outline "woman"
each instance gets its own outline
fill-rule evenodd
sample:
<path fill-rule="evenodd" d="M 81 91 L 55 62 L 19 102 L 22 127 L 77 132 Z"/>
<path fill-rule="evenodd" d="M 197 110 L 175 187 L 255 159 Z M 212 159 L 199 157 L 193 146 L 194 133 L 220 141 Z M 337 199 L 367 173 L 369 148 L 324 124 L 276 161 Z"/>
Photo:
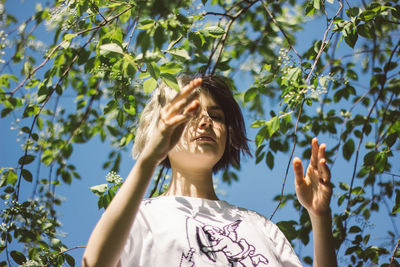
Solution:
<path fill-rule="evenodd" d="M 89 240 L 82 262 L 84 266 L 302 266 L 285 237 L 273 223 L 255 212 L 235 207 L 224 201 L 219 200 L 214 191 L 212 180 L 212 173 L 233 164 L 240 164 L 240 153 L 248 153 L 248 149 L 242 114 L 229 88 L 224 81 L 216 76 L 206 76 L 189 81 L 181 80 L 186 86 L 178 93 L 163 85 L 158 88 L 142 114 L 133 150 L 137 160 L 127 179 L 97 224 Z M 325 145 L 318 145 L 315 137 L 312 143 L 312 153 L 310 165 L 304 178 L 302 164 L 299 158 L 293 160 L 295 176 L 296 192 L 300 202 L 308 211 L 312 222 L 314 241 L 314 266 L 337 266 L 331 229 L 331 218 L 329 205 L 332 192 L 329 170 L 325 158 Z M 170 167 L 172 172 L 171 182 L 165 193 L 160 197 L 143 200 L 146 190 L 156 168 L 160 164 Z"/>

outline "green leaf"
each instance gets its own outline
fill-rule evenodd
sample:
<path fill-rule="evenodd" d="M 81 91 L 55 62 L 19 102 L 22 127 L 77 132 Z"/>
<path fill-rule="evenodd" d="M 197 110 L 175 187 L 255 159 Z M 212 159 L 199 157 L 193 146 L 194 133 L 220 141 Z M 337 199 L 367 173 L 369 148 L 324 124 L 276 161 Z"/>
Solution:
<path fill-rule="evenodd" d="M 72 256 L 68 254 L 64 254 L 65 259 L 70 266 L 73 267 L 75 266 L 75 260 Z"/>
<path fill-rule="evenodd" d="M 124 124 L 125 120 L 125 114 L 123 110 L 121 109 L 118 110 L 117 118 L 117 122 L 119 126 L 120 127 L 122 128 Z"/>
<path fill-rule="evenodd" d="M 348 161 L 349 161 L 353 153 L 354 153 L 355 147 L 354 141 L 351 139 L 350 139 L 344 144 L 343 149 L 343 157 Z"/>
<path fill-rule="evenodd" d="M 352 189 L 352 193 L 356 195 L 360 195 L 365 193 L 365 192 L 362 187 L 356 187 Z"/>
<path fill-rule="evenodd" d="M 261 120 L 257 120 L 253 122 L 250 126 L 250 127 L 255 128 L 259 128 L 263 126 L 267 125 L 267 121 Z"/>
<path fill-rule="evenodd" d="M 398 189 L 396 189 L 395 205 L 394 205 L 392 209 L 392 213 L 395 214 L 399 212 L 400 212 L 400 190 Z"/>
<path fill-rule="evenodd" d="M 140 21 L 137 27 L 139 29 L 147 30 L 148 29 L 152 28 L 154 24 L 154 20 L 150 19 L 144 19 Z"/>
<path fill-rule="evenodd" d="M 32 182 L 32 176 L 31 172 L 25 169 L 22 169 L 21 172 L 22 176 L 26 181 L 31 182 Z"/>
<path fill-rule="evenodd" d="M 36 156 L 30 155 L 25 155 L 27 156 L 22 156 L 19 160 L 18 162 L 21 166 L 22 164 L 26 165 L 34 161 L 35 157 Z"/>
<path fill-rule="evenodd" d="M 158 66 L 155 62 L 151 62 L 147 64 L 147 69 L 151 75 L 155 80 L 158 80 L 160 74 L 160 70 Z"/>
<path fill-rule="evenodd" d="M 69 33 L 67 34 L 65 34 L 63 38 L 64 41 L 69 41 L 75 37 L 77 36 L 77 34 L 73 34 Z"/>
<path fill-rule="evenodd" d="M 9 114 L 9 113 L 13 111 L 13 109 L 11 108 L 6 108 L 2 110 L 1 113 L 1 118 L 3 118 Z"/>
<path fill-rule="evenodd" d="M 10 254 L 12 258 L 17 264 L 21 265 L 25 263 L 26 262 L 26 258 L 25 257 L 21 252 L 13 250 L 13 251 L 10 252 Z"/>
<path fill-rule="evenodd" d="M 165 73 L 176 74 L 180 72 L 183 68 L 182 65 L 179 64 L 175 62 L 168 62 L 170 63 L 166 63 L 160 66 L 160 69 L 161 73 Z"/>
<path fill-rule="evenodd" d="M 104 108 L 104 114 L 108 114 L 109 113 L 118 107 L 118 102 L 116 100 L 112 99 L 113 100 L 110 100 Z"/>
<path fill-rule="evenodd" d="M 262 143 L 266 137 L 267 132 L 269 127 L 265 126 L 261 128 L 258 132 L 255 139 L 256 139 L 256 146 L 259 147 Z"/>
<path fill-rule="evenodd" d="M 17 181 L 18 177 L 14 170 L 9 170 L 7 176 L 7 177 L 5 185 L 9 184 L 14 185 Z"/>
<path fill-rule="evenodd" d="M 114 43 L 110 43 L 108 44 L 104 44 L 99 47 L 100 53 L 100 55 L 105 55 L 111 52 L 122 54 L 123 54 L 123 50 L 118 44 Z"/>
<path fill-rule="evenodd" d="M 124 111 L 131 115 L 135 115 L 136 114 L 136 110 L 134 105 L 129 103 L 124 103 L 123 107 Z"/>
<path fill-rule="evenodd" d="M 321 6 L 321 0 L 314 0 L 313 3 L 313 7 L 318 10 L 320 10 Z"/>
<path fill-rule="evenodd" d="M 277 116 L 273 117 L 270 121 L 269 134 L 269 136 L 271 136 L 279 129 L 280 119 L 279 121 L 279 116 Z"/>
<path fill-rule="evenodd" d="M 276 224 L 285 235 L 288 240 L 292 240 L 297 237 L 297 232 L 294 226 L 297 225 L 297 222 L 292 220 L 293 221 L 281 221 Z"/>
<path fill-rule="evenodd" d="M 346 43 L 353 49 L 358 39 L 357 27 L 356 29 L 353 24 L 347 24 L 344 28 L 343 34 L 345 38 L 344 38 Z"/>
<path fill-rule="evenodd" d="M 356 226 L 351 226 L 349 230 L 349 233 L 357 233 L 362 231 L 360 227 Z"/>
<path fill-rule="evenodd" d="M 183 61 L 191 59 L 189 54 L 188 54 L 187 50 L 180 48 L 176 48 L 178 49 L 171 49 L 167 51 L 169 53 L 178 60 Z"/>
<path fill-rule="evenodd" d="M 269 150 L 266 157 L 266 162 L 268 167 L 272 170 L 274 166 L 274 157 L 273 155 Z"/>
<path fill-rule="evenodd" d="M 251 88 L 245 92 L 244 98 L 244 102 L 246 103 L 252 100 L 258 93 L 258 89 L 255 87 L 253 87 Z"/>
<path fill-rule="evenodd" d="M 366 10 L 362 12 L 359 16 L 360 19 L 364 21 L 369 21 L 375 18 L 377 15 L 374 11 L 370 10 Z"/>
<path fill-rule="evenodd" d="M 220 28 L 222 27 L 216 26 L 209 26 L 204 29 L 210 36 L 214 37 L 218 37 L 224 34 L 225 33 L 224 29 Z"/>
<path fill-rule="evenodd" d="M 289 68 L 288 72 L 287 73 L 287 79 L 291 81 L 296 81 L 301 73 L 301 69 L 297 67 L 293 67 L 295 68 Z"/>
<path fill-rule="evenodd" d="M 349 190 L 350 186 L 349 188 L 349 185 L 343 182 L 339 182 L 339 187 L 344 190 L 346 191 Z"/>
<path fill-rule="evenodd" d="M 179 91 L 180 88 L 179 87 L 177 80 L 175 76 L 169 73 L 161 73 L 161 75 L 160 76 L 164 83 L 169 87 L 176 90 L 177 91 Z"/>
<path fill-rule="evenodd" d="M 143 85 L 144 92 L 147 94 L 151 93 L 157 86 L 157 81 L 155 80 L 156 79 L 150 78 L 146 80 Z"/>
<path fill-rule="evenodd" d="M 102 195 L 108 188 L 108 184 L 101 184 L 99 185 L 98 185 L 90 187 L 90 190 L 94 193 L 98 195 Z"/>

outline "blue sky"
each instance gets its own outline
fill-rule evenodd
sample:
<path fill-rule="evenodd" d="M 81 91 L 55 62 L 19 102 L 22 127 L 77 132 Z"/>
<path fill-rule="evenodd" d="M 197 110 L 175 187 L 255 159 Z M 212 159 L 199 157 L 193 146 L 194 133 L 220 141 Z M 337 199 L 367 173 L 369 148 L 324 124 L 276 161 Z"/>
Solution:
<path fill-rule="evenodd" d="M 74 152 L 70 160 L 75 165 L 82 178 L 81 180 L 74 180 L 70 186 L 62 185 L 57 189 L 57 193 L 65 198 L 62 206 L 58 209 L 63 226 L 62 230 L 65 234 L 63 241 L 70 247 L 85 245 L 93 227 L 103 212 L 97 209 L 97 197 L 89 190 L 91 186 L 104 183 L 107 172 L 102 169 L 102 164 L 105 160 L 110 150 L 109 144 L 100 142 L 98 137 L 88 143 L 84 144 L 74 144 Z M 263 163 L 256 165 L 253 158 L 243 159 L 242 169 L 239 182 L 235 182 L 229 186 L 220 182 L 217 189 L 226 192 L 221 198 L 235 205 L 257 211 L 268 218 L 275 208 L 276 203 L 272 201 L 273 197 L 280 193 L 287 164 L 289 159 L 289 155 L 278 155 L 275 159 L 275 167 L 272 171 Z M 22 153 L 21 144 L 17 142 L 17 131 L 9 129 L 13 118 L 9 116 L 0 120 L 0 166 L 14 166 Z M 319 21 L 307 24 L 296 49 L 302 51 L 308 47 L 312 41 L 321 38 L 325 29 L 325 22 Z M 7 11 L 25 20 L 32 12 L 35 1 L 26 1 L 22 2 L 13 0 L 6 3 Z M 339 159 L 331 170 L 333 182 L 346 181 L 351 177 L 348 170 L 352 169 L 354 161 L 347 162 L 341 159 L 339 153 Z M 388 229 L 392 229 L 392 223 L 386 216 L 375 216 L 368 222 L 371 229 L 377 234 L 377 238 L 384 235 Z M 290 207 L 285 207 L 277 212 L 273 219 L 274 223 L 283 220 L 297 220 L 298 217 Z M 123 155 L 120 173 L 121 177 L 126 177 L 134 163 L 128 150 Z M 251 85 L 252 81 L 249 77 L 239 77 L 237 85 L 243 91 Z M 292 167 L 287 178 L 285 193 L 294 192 Z M 24 197 L 30 196 L 32 190 L 30 185 L 24 181 L 22 187 Z M 309 247 L 305 249 L 298 246 L 295 251 L 304 256 L 312 254 Z M 321 136 L 319 141 L 333 145 L 336 141 L 328 136 Z M 270 109 L 279 110 L 279 106 L 266 100 L 267 115 Z M 339 191 L 337 186 L 332 201 L 332 209 L 337 209 L 336 204 Z M 249 139 L 253 141 L 256 131 L 247 125 Z M 72 253 L 78 261 L 84 250 L 78 249 Z M 49 36 L 43 31 L 37 35 L 45 41 Z M 348 53 L 343 42 L 340 53 Z M 21 126 L 29 125 L 31 121 L 20 121 Z M 400 225 L 400 221 L 398 217 L 393 219 L 395 224 Z M 245 113 L 246 121 L 252 121 L 251 117 Z M 297 150 L 294 154 L 300 156 L 303 151 Z M 318 105 L 314 105 L 309 109 L 316 109 Z M 252 144 L 252 152 L 255 153 L 254 144 Z M 46 176 L 47 172 L 42 171 L 41 175 Z"/>

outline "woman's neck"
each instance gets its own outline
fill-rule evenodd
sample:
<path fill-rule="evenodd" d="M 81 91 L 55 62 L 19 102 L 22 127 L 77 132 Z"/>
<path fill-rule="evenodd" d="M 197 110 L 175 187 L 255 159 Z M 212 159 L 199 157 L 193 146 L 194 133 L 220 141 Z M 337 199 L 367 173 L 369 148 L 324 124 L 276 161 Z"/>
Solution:
<path fill-rule="evenodd" d="M 171 182 L 167 190 L 163 195 L 167 195 L 186 196 L 202 198 L 214 200 L 219 200 L 214 190 L 212 178 L 212 170 L 206 171 L 187 171 L 175 168 L 172 168 L 172 175 Z"/>

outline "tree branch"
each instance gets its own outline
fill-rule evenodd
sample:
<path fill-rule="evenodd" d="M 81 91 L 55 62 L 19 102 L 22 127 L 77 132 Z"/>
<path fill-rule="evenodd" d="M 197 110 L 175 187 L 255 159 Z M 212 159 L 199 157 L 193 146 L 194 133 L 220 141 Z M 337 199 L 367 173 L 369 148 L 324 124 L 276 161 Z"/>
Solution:
<path fill-rule="evenodd" d="M 276 207 L 270 217 L 270 221 L 271 220 L 281 204 L 283 199 L 283 196 L 285 185 L 290 167 L 290 166 L 294 153 L 297 143 L 297 134 L 298 126 L 303 108 L 305 100 L 303 99 L 302 103 L 301 103 L 299 111 L 297 117 L 295 128 L 293 136 L 293 145 L 292 149 L 287 166 L 283 182 L 282 184 L 280 198 L 278 203 Z"/>
<path fill-rule="evenodd" d="M 48 94 L 46 98 L 40 107 L 39 110 L 33 119 L 32 124 L 30 128 L 28 137 L 27 141 L 28 143 L 31 138 L 33 129 L 38 118 L 40 114 L 44 107 L 47 103 L 57 87 L 61 84 L 64 79 L 69 72 L 73 65 L 79 57 L 80 54 L 84 49 L 91 41 L 97 32 L 98 28 L 90 37 L 87 41 L 80 49 L 78 53 L 77 52 L 71 63 L 61 76 L 54 87 L 53 88 Z M 22 170 L 24 166 L 24 162 L 23 160 L 21 165 L 20 163 L 20 169 L 21 171 L 18 180 L 16 194 L 16 201 L 18 201 L 19 196 L 20 186 L 22 175 Z M 27 156 L 28 152 L 28 146 L 26 146 L 24 155 L 24 159 Z"/>
<path fill-rule="evenodd" d="M 394 262 L 395 255 L 397 250 L 398 250 L 400 242 L 400 238 L 399 238 L 395 247 L 392 254 L 392 258 L 391 256 L 389 267 L 395 267 Z"/>
<path fill-rule="evenodd" d="M 254 0 L 256 1 L 249 2 L 249 4 L 245 7 L 241 9 L 234 15 L 232 17 L 229 21 L 225 27 L 225 32 L 216 47 L 216 50 L 219 46 L 219 49 L 216 60 L 212 69 L 211 74 L 214 74 L 216 70 L 218 64 L 222 53 L 224 49 L 226 40 L 229 34 L 230 29 L 234 21 L 242 14 L 246 11 L 254 4 L 257 2 L 258 2 L 258 0 Z"/>
<path fill-rule="evenodd" d="M 381 89 L 378 96 L 377 97 L 372 106 L 364 123 L 360 138 L 358 144 L 356 152 L 354 167 L 350 185 L 347 198 L 348 199 L 347 203 L 346 212 L 349 213 L 350 211 L 350 205 L 352 191 L 358 162 L 359 152 L 364 135 L 366 126 L 369 121 L 373 111 L 378 101 L 381 97 L 383 93 L 385 88 L 384 84 L 386 83 L 386 79 L 385 80 L 381 85 Z M 400 41 L 399 41 L 394 48 L 390 56 L 387 64 L 390 64 L 395 53 L 397 49 L 400 45 Z M 384 70 L 384 77 L 386 78 L 387 76 L 388 70 Z M 346 228 L 347 224 L 346 226 L 345 224 L 345 230 Z"/>
<path fill-rule="evenodd" d="M 26 83 L 34 74 L 46 64 L 57 50 L 65 41 L 62 41 L 52 49 L 52 50 L 48 55 L 44 61 L 28 74 L 28 76 L 16 87 L 11 91 L 6 93 L 8 95 L 12 95 Z M 120 12 L 120 13 L 109 19 L 104 20 L 98 25 L 94 27 L 84 30 L 81 31 L 75 34 L 78 36 L 88 32 L 95 31 L 97 32 L 98 29 L 108 24 L 109 23 L 134 7 L 133 5 L 129 5 L 129 7 Z"/>
<path fill-rule="evenodd" d="M 293 137 L 293 145 L 292 149 L 287 166 L 281 190 L 281 193 L 279 201 L 275 209 L 270 217 L 270 221 L 274 215 L 282 202 L 285 185 L 290 167 L 290 166 L 294 153 L 297 143 L 297 134 L 298 126 L 300 118 L 303 108 L 305 100 L 306 99 L 303 99 L 298 113 L 294 132 Z M 319 59 L 322 52 L 328 43 L 324 46 L 326 38 L 326 37 L 331 28 L 332 27 L 334 18 L 333 18 L 331 23 L 324 33 L 322 44 L 318 54 L 314 62 L 313 67 L 308 75 L 308 76 L 305 83 L 308 84 L 311 77 L 313 71 Z M 340 12 L 343 6 L 341 2 L 342 1 L 339 1 L 340 5 L 340 7 L 338 11 L 335 16 L 336 18 Z"/>
<path fill-rule="evenodd" d="M 296 54 L 300 61 L 300 64 L 302 64 L 302 58 L 301 56 L 296 49 L 295 49 L 286 33 L 277 21 L 273 15 L 269 10 L 264 0 L 261 0 L 263 6 L 269 16 L 275 25 L 279 28 L 280 32 L 281 32 L 288 43 L 289 47 L 289 50 L 294 50 L 292 51 Z"/>
<path fill-rule="evenodd" d="M 313 72 L 316 66 L 323 51 L 329 43 L 329 41 L 325 43 L 326 38 L 328 33 L 332 27 L 334 23 L 335 18 L 339 15 L 343 7 L 341 0 L 339 0 L 340 7 L 335 15 L 332 19 L 330 24 L 326 30 L 323 36 L 321 46 L 317 55 L 315 59 L 311 69 L 306 79 L 306 82 L 304 83 L 308 84 L 311 78 Z M 330 39 L 331 39 L 333 35 L 332 35 Z"/>

